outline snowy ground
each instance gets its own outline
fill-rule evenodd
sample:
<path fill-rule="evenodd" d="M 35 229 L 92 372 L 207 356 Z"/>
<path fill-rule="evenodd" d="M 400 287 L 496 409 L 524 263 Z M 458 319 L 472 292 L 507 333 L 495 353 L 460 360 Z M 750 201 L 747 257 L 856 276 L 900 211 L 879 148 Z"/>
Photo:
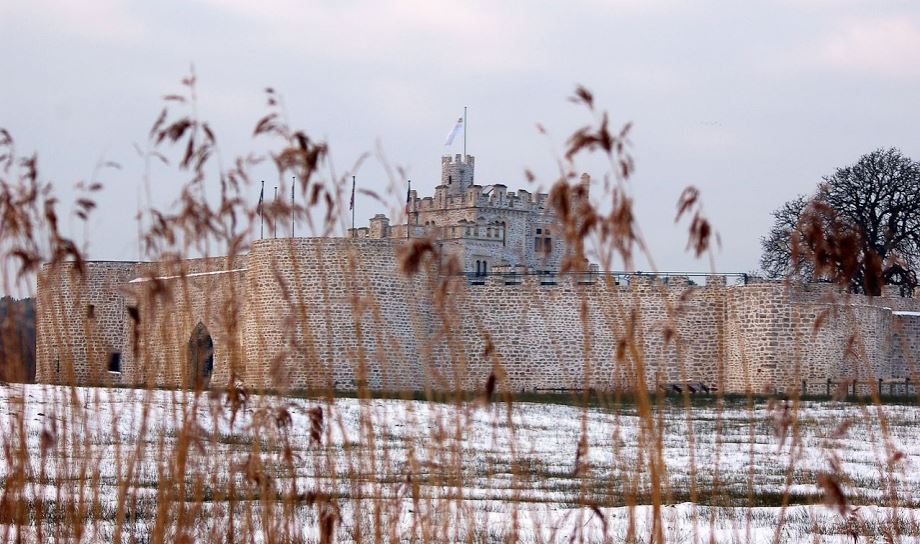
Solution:
<path fill-rule="evenodd" d="M 667 405 L 640 419 L 634 407 L 585 409 L 555 404 L 439 404 L 415 401 L 338 399 L 334 401 L 252 396 L 242 399 L 236 411 L 226 395 L 193 396 L 182 392 L 67 388 L 34 385 L 0 387 L 0 445 L 5 453 L 0 463 L 4 501 L 44 499 L 46 523 L 19 528 L 6 519 L 6 541 L 20 534 L 35 539 L 38 529 L 84 542 L 110 540 L 117 525 L 126 537 L 195 520 L 190 534 L 198 541 L 224 535 L 230 512 L 237 516 L 239 540 L 272 541 L 280 530 L 307 541 L 318 538 L 321 517 L 335 516 L 338 540 L 424 540 L 493 542 L 512 535 L 523 541 L 647 541 L 657 526 L 669 542 L 735 542 L 920 542 L 920 503 L 920 407 L 888 405 L 879 408 L 832 402 L 794 404 L 764 403 L 684 408 Z M 82 515 L 89 529 L 76 537 L 60 528 L 46 505 L 94 504 Z M 307 497 L 286 514 L 266 515 L 268 497 Z M 823 505 L 822 479 L 844 494 L 833 509 Z M 648 505 L 656 494 L 652 472 L 659 473 L 661 513 Z"/>

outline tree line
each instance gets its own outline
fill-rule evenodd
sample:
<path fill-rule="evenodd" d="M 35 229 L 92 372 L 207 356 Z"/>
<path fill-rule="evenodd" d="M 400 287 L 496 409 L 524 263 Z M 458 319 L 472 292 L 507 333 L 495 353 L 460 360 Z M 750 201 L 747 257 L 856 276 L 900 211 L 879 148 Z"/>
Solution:
<path fill-rule="evenodd" d="M 6 296 L 0 299 L 0 382 L 33 382 L 35 378 L 35 345 L 36 343 L 34 298 L 16 299 Z"/>

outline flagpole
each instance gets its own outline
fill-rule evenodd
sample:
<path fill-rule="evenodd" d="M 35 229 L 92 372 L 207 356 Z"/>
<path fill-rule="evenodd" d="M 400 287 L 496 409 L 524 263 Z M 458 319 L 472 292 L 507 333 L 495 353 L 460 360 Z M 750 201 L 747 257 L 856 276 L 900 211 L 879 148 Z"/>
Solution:
<path fill-rule="evenodd" d="M 353 175 L 353 182 L 350 202 L 351 214 L 351 225 L 352 237 L 356 237 L 355 226 L 355 196 L 356 176 Z"/>
<path fill-rule="evenodd" d="M 264 238 L 264 226 L 263 211 L 264 203 L 263 205 L 264 197 L 264 179 L 261 182 L 261 187 L 259 205 L 260 227 L 260 240 Z"/>
<path fill-rule="evenodd" d="M 467 149 L 467 123 L 468 125 L 467 116 L 467 106 L 464 106 L 463 132 L 463 149 L 464 161 L 466 161 Z"/>
<path fill-rule="evenodd" d="M 410 204 L 409 204 L 411 196 L 411 178 L 408 182 L 406 209 L 407 220 L 406 227 L 406 239 L 410 238 L 410 229 L 411 225 L 410 216 Z"/>
<path fill-rule="evenodd" d="M 295 197 L 295 190 L 296 176 L 292 176 L 291 199 L 291 237 L 294 238 L 295 236 L 295 217 L 294 213 Z"/>
<path fill-rule="evenodd" d="M 273 229 L 273 237 L 277 239 L 277 221 L 273 221 L 272 223 Z M 277 204 L 278 194 L 278 186 L 274 186 L 274 203 Z"/>

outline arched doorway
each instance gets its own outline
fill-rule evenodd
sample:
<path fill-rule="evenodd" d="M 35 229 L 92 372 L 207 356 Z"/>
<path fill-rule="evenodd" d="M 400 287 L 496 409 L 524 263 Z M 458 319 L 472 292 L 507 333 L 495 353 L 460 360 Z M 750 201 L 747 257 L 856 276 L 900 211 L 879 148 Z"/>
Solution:
<path fill-rule="evenodd" d="M 193 330 L 188 342 L 187 355 L 187 367 L 188 385 L 196 389 L 207 387 L 213 368 L 213 341 L 206 327 L 202 322 L 198 322 Z"/>

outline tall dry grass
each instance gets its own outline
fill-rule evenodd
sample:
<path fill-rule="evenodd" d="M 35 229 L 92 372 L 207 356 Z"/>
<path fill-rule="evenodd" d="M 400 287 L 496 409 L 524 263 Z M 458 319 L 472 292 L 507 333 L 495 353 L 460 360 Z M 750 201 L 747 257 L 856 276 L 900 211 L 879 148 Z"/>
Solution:
<path fill-rule="evenodd" d="M 600 541 L 661 543 L 704 540 L 719 516 L 734 508 L 740 542 L 754 538 L 751 528 L 760 505 L 778 507 L 773 541 L 784 541 L 785 511 L 793 503 L 825 500 L 839 511 L 847 537 L 881 535 L 892 542 L 917 533 L 916 524 L 894 516 L 888 525 L 872 526 L 855 514 L 837 446 L 829 444 L 826 471 L 806 472 L 802 464 L 802 404 L 798 395 L 764 404 L 753 392 L 743 399 L 726 399 L 720 391 L 702 407 L 685 391 L 676 405 L 646 382 L 646 357 L 640 340 L 642 315 L 628 301 L 617 311 L 626 331 L 616 353 L 623 375 L 635 377 L 628 394 L 584 391 L 558 401 L 574 406 L 568 416 L 578 418 L 577 438 L 569 445 L 566 468 L 532 455 L 517 400 L 502 389 L 502 357 L 493 349 L 485 352 L 495 370 L 474 395 L 460 389 L 423 392 L 430 404 L 379 402 L 361 379 L 363 353 L 359 353 L 355 411 L 343 409 L 342 393 L 330 388 L 300 399 L 284 389 L 260 390 L 246 387 L 237 372 L 244 357 L 239 344 L 229 352 L 230 387 L 159 390 L 152 377 L 142 389 L 76 388 L 73 358 L 60 358 L 64 387 L 7 388 L 2 437 L 0 533 L 5 541 L 129 542 L 385 542 Z M 267 89 L 268 114 L 256 122 L 254 136 L 271 144 L 270 154 L 225 160 L 209 123 L 197 116 L 194 74 L 187 76 L 153 124 L 144 154 L 149 169 L 141 175 L 151 202 L 150 164 L 161 162 L 188 179 L 175 204 L 167 210 L 141 209 L 142 257 L 182 276 L 186 256 L 243 255 L 257 234 L 262 210 L 268 232 L 285 229 L 292 218 L 314 236 L 332 236 L 346 227 L 350 172 L 333 176 L 326 145 L 289 126 L 277 94 Z M 607 270 L 622 262 L 628 270 L 639 257 L 654 263 L 633 214 L 629 125 L 614 130 L 589 91 L 578 87 L 573 100 L 591 115 L 591 123 L 568 137 L 549 196 L 571 251 L 562 272 L 582 272 L 589 259 Z M 19 156 L 10 133 L 0 130 L 0 233 L 6 290 L 33 285 L 40 265 L 68 270 L 79 285 L 89 249 L 65 235 L 54 186 L 42 179 L 36 155 Z M 460 268 L 430 240 L 414 239 L 399 253 L 402 274 L 424 276 L 443 318 L 449 322 L 457 301 L 449 277 Z M 914 505 L 900 485 L 904 470 L 880 399 L 876 394 L 863 419 L 873 420 L 885 506 Z M 715 234 L 703 211 L 699 191 L 689 187 L 677 201 L 677 220 L 688 222 L 688 249 L 714 267 Z M 261 211 L 254 204 L 253 166 L 268 161 L 282 180 L 297 178 L 297 202 L 267 198 Z M 599 154 L 607 159 L 603 196 L 589 199 L 577 182 L 575 163 L 586 154 Z M 756 449 L 765 434 L 776 442 L 778 488 L 768 494 L 759 488 Z M 480 500 L 477 490 L 502 477 L 503 528 L 497 530 L 471 505 Z M 848 259 L 848 254 L 816 233 L 802 242 L 801 258 Z M 486 429 L 502 445 L 484 466 L 471 468 L 470 441 Z M 188 287 L 187 277 L 175 282 L 152 281 L 143 293 L 157 304 L 169 304 Z M 80 221 L 90 218 L 102 185 L 93 179 L 80 185 L 73 212 Z M 686 473 L 674 474 L 666 456 L 674 432 L 685 441 Z M 398 210 L 404 189 L 395 168 L 385 194 L 364 193 Z M 723 448 L 746 455 L 747 473 L 741 476 L 721 472 Z M 242 324 L 237 304 L 209 308 L 232 333 Z M 528 505 L 541 500 L 537 489 L 549 496 L 545 524 L 535 535 Z M 137 364 L 153 364 L 151 343 L 176 341 L 164 336 L 134 347 Z M 599 447 L 592 434 L 598 412 L 611 415 L 604 428 L 611 439 Z M 304 324 L 308 321 L 294 285 L 283 303 Z M 693 502 L 689 517 L 676 521 L 667 509 L 676 502 Z M 449 327 L 432 340 L 459 351 Z M 714 443 L 700 462 L 700 427 Z M 817 484 L 822 493 L 803 497 L 796 487 L 803 483 Z M 626 521 L 614 531 L 613 507 L 626 508 Z M 854 421 L 846 418 L 829 439 L 842 439 Z M 601 446 L 612 461 L 603 467 L 593 456 Z M 315 350 L 307 330 L 298 349 Z M 689 376 L 681 349 L 677 349 L 682 378 Z M 133 323 L 153 319 L 133 308 Z M 571 512 L 560 518 L 552 514 L 563 506 Z M 677 309 L 667 306 L 673 329 Z M 590 335 L 585 335 L 585 353 L 591 353 Z M 586 301 L 580 319 L 588 326 Z M 367 281 L 356 271 L 350 282 Z M 354 301 L 375 308 L 378 301 Z M 305 266 L 303 254 L 292 266 Z M 28 407 L 40 402 L 42 413 Z"/>

